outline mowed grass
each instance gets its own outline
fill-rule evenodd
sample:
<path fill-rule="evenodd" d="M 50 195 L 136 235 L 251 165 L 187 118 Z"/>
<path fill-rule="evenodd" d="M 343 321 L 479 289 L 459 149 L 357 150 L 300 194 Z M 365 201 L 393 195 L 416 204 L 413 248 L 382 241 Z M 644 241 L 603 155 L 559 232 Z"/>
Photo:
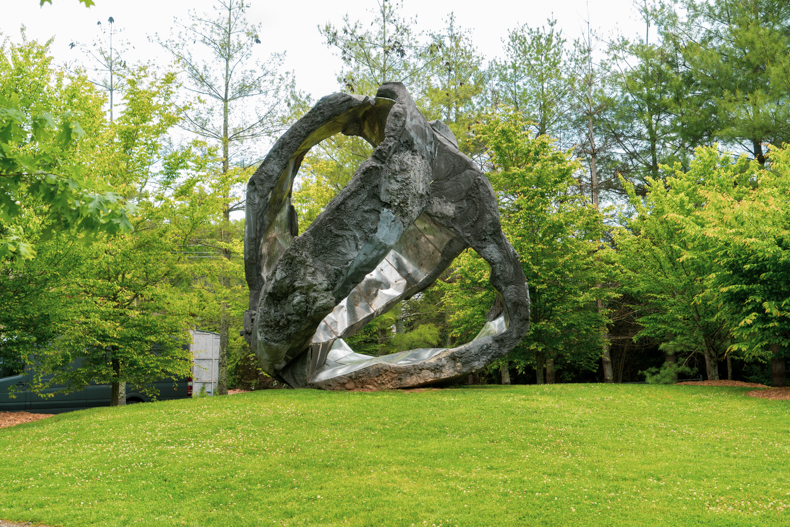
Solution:
<path fill-rule="evenodd" d="M 80 411 L 0 430 L 0 519 L 39 522 L 54 526 L 131 525 L 248 526 L 285 525 L 419 526 L 584 525 L 790 525 L 790 401 L 773 401 L 747 397 L 743 388 L 630 385 L 555 385 L 465 388 L 412 392 L 347 393 L 274 390 L 240 395 Z"/>

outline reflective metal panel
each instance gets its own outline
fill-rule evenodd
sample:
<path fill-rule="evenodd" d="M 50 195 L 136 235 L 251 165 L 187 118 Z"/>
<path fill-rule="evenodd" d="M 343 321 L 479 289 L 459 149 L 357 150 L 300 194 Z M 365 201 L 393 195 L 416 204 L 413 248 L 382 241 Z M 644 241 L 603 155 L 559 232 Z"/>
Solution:
<path fill-rule="evenodd" d="M 504 332 L 508 327 L 507 320 L 504 313 L 494 320 L 486 323 L 482 329 L 475 338 L 474 340 L 481 339 L 490 336 L 496 335 Z"/>

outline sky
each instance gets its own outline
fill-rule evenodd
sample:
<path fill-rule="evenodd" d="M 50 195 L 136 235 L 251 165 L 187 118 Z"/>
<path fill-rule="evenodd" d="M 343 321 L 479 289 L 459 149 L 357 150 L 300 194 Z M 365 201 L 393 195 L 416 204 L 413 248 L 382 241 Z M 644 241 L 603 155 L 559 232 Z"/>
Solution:
<path fill-rule="evenodd" d="M 116 30 L 122 30 L 121 36 L 135 48 L 124 57 L 128 62 L 145 61 L 166 65 L 169 60 L 167 53 L 148 39 L 157 35 L 167 38 L 176 18 L 186 20 L 189 11 L 210 12 L 216 0 L 95 0 L 95 6 L 86 8 L 76 0 L 52 0 L 51 4 L 39 5 L 39 0 L 0 0 L 0 32 L 3 38 L 20 39 L 19 28 L 24 24 L 28 39 L 44 40 L 54 37 L 52 52 L 58 62 L 84 60 L 83 54 L 68 45 L 74 42 L 89 45 L 101 35 L 97 22 L 106 25 L 109 17 L 113 17 Z M 503 39 L 509 30 L 525 23 L 533 27 L 543 26 L 552 15 L 569 41 L 582 35 L 587 22 L 605 38 L 619 32 L 630 37 L 644 30 L 631 0 L 497 0 L 440 2 L 432 0 L 402 0 L 402 15 L 417 20 L 416 28 L 423 31 L 440 30 L 448 14 L 454 12 L 458 26 L 472 30 L 473 40 L 479 51 L 489 60 L 501 55 Z M 294 72 L 298 89 L 319 98 L 336 91 L 338 86 L 336 79 L 341 67 L 340 59 L 327 47 L 317 29 L 328 22 L 338 27 L 342 26 L 344 14 L 367 25 L 372 21 L 376 0 L 277 0 L 250 0 L 247 18 L 252 23 L 261 24 L 261 45 L 256 47 L 262 60 L 272 53 L 285 53 L 284 70 Z"/>

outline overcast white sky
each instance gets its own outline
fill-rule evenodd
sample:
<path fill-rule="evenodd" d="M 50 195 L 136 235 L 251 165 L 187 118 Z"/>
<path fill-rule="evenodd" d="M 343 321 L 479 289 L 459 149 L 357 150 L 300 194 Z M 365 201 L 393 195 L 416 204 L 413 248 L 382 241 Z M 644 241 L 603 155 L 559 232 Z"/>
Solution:
<path fill-rule="evenodd" d="M 100 35 L 97 21 L 105 24 L 109 16 L 114 17 L 116 29 L 123 29 L 122 36 L 135 47 L 133 54 L 126 56 L 127 61 L 148 60 L 165 65 L 169 57 L 157 46 L 149 43 L 148 38 L 156 33 L 167 37 L 175 17 L 186 18 L 189 9 L 207 13 L 216 0 L 95 0 L 96 6 L 86 8 L 76 0 L 56 0 L 39 8 L 39 0 L 0 0 L 0 34 L 18 41 L 20 26 L 26 25 L 28 38 L 42 40 L 55 37 L 52 49 L 57 61 L 82 59 L 82 54 L 68 48 L 71 42 L 90 43 Z M 535 27 L 545 24 L 546 19 L 553 15 L 569 41 L 581 35 L 589 14 L 590 24 L 605 36 L 617 30 L 629 36 L 644 32 L 631 0 L 456 0 L 449 2 L 429 0 L 403 0 L 403 13 L 408 17 L 417 17 L 417 30 L 440 30 L 449 11 L 454 11 L 459 26 L 472 29 L 474 41 L 480 52 L 489 60 L 501 54 L 502 40 L 508 30 L 525 23 Z M 286 52 L 286 69 L 295 72 L 298 88 L 319 98 L 337 90 L 336 75 L 341 67 L 339 59 L 327 48 L 316 28 L 328 22 L 340 27 L 343 15 L 348 13 L 352 21 L 369 22 L 374 18 L 370 11 L 376 6 L 376 0 L 276 0 L 251 0 L 248 21 L 262 24 L 260 54 L 262 59 L 272 52 Z"/>

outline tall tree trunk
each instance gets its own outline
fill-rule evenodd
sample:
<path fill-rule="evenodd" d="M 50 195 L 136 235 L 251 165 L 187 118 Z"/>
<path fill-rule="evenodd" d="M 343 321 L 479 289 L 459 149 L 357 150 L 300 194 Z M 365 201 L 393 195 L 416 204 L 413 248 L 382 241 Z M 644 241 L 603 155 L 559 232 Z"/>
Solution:
<path fill-rule="evenodd" d="M 786 386 L 786 368 L 785 359 L 778 356 L 780 349 L 779 345 L 774 344 L 769 348 L 773 355 L 771 360 L 772 374 L 772 387 L 782 387 Z"/>
<path fill-rule="evenodd" d="M 544 375 L 545 354 L 539 351 L 536 355 L 536 365 L 535 365 L 537 377 L 537 384 L 541 385 L 545 384 Z"/>
<path fill-rule="evenodd" d="M 230 327 L 230 319 L 228 303 L 226 298 L 222 298 L 220 308 L 220 344 L 219 348 L 217 387 L 214 395 L 228 395 L 228 375 L 227 370 Z M 230 64 L 231 56 L 229 52 L 225 58 L 224 95 L 222 99 L 223 105 L 222 164 L 222 176 L 225 177 L 229 171 L 229 137 L 230 87 L 231 75 Z M 228 189 L 224 197 L 225 201 L 223 212 L 223 223 L 220 233 L 220 240 L 225 243 L 229 242 L 230 236 L 230 190 Z M 223 266 L 221 281 L 224 296 L 230 287 L 230 278 Z M 229 39 L 232 32 L 232 10 L 229 3 L 228 8 L 227 33 Z M 232 259 L 231 251 L 226 248 L 222 248 L 222 256 L 228 260 Z"/>
<path fill-rule="evenodd" d="M 765 161 L 766 161 L 762 146 L 761 140 L 753 140 L 753 143 L 755 158 L 760 165 L 765 165 Z"/>
<path fill-rule="evenodd" d="M 732 380 L 733 373 L 732 372 L 732 364 L 731 355 L 727 353 L 727 359 L 726 357 L 727 365 L 727 378 L 728 380 Z"/>
<path fill-rule="evenodd" d="M 717 373 L 718 366 L 712 352 L 707 348 L 709 347 L 704 347 L 704 352 L 703 352 L 705 361 L 706 369 L 707 380 L 718 380 L 718 371 Z"/>
<path fill-rule="evenodd" d="M 120 382 L 120 361 L 117 359 L 112 359 L 112 367 L 116 381 L 111 383 L 111 397 L 110 406 L 122 406 L 126 405 L 126 382 Z"/>
<path fill-rule="evenodd" d="M 588 129 L 590 148 L 590 165 L 592 194 L 593 204 L 597 210 L 599 207 L 599 195 L 597 165 L 597 153 L 595 145 L 592 117 L 588 117 Z M 610 350 L 610 343 L 608 329 L 605 324 L 601 326 L 602 348 L 601 358 L 605 383 L 614 383 L 614 378 Z M 602 300 L 598 298 L 597 303 L 597 308 L 599 313 L 603 312 L 604 308 Z M 589 101 L 592 102 L 591 86 L 589 86 Z"/>
<path fill-rule="evenodd" d="M 508 367 L 508 364 L 503 362 L 500 368 L 501 378 L 501 383 L 504 385 L 509 385 L 511 384 L 511 380 Z"/>
<path fill-rule="evenodd" d="M 677 356 L 673 353 L 666 352 L 665 355 L 665 364 L 669 365 L 670 364 L 677 364 Z M 673 384 L 677 382 L 677 374 L 676 372 L 673 376 L 672 383 Z"/>
<path fill-rule="evenodd" d="M 608 329 L 605 324 L 601 326 L 602 352 L 601 356 L 605 383 L 614 383 L 614 377 L 610 351 L 611 344 L 610 342 Z M 597 306 L 599 313 L 603 311 L 603 302 L 599 299 L 597 302 Z"/>
<path fill-rule="evenodd" d="M 555 376 L 554 361 L 552 357 L 547 357 L 545 362 L 546 364 L 546 384 L 555 384 Z"/>
<path fill-rule="evenodd" d="M 227 395 L 228 391 L 228 375 L 227 371 L 230 318 L 227 304 L 223 301 L 221 306 L 220 341 L 220 345 L 218 361 L 218 372 L 216 393 L 213 395 Z"/>
<path fill-rule="evenodd" d="M 623 378 L 624 366 L 627 354 L 628 349 L 630 344 L 630 340 L 626 340 L 620 360 L 617 366 L 617 372 L 616 383 L 623 383 Z"/>

